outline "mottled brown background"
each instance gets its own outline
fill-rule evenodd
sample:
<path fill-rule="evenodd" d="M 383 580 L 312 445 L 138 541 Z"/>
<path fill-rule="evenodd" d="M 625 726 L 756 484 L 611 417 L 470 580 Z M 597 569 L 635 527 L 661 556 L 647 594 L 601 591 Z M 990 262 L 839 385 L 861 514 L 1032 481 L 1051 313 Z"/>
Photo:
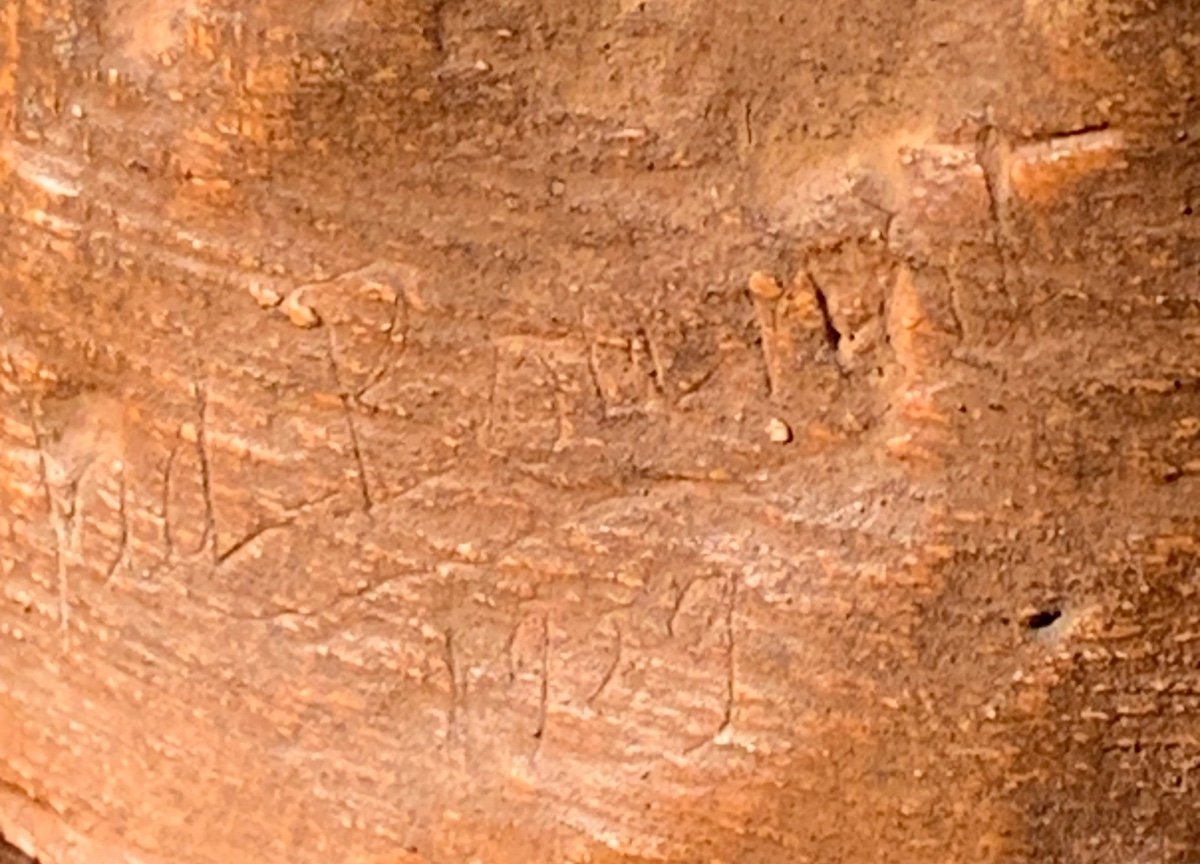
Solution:
<path fill-rule="evenodd" d="M 1200 621 L 1196 492 L 1200 476 L 1200 6 L 1184 0 L 487 0 L 0 0 L 0 833 L 47 864 L 718 862 L 1195 862 L 1200 842 Z"/>

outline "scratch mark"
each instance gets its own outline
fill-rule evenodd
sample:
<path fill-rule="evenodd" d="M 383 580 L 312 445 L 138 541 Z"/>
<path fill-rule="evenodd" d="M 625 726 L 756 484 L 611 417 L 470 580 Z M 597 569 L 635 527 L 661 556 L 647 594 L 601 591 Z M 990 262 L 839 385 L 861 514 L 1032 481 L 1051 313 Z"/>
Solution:
<path fill-rule="evenodd" d="M 508 682 L 511 686 L 516 680 L 516 664 L 513 650 L 522 626 L 523 621 L 518 621 L 511 629 L 505 641 L 503 649 L 505 656 Z"/>
<path fill-rule="evenodd" d="M 68 653 L 70 645 L 70 591 L 67 552 L 70 543 L 69 534 L 70 516 L 66 515 L 51 490 L 40 432 L 35 430 L 35 434 L 39 439 L 39 463 L 50 517 L 55 538 L 55 562 L 58 590 L 59 620 L 63 654 Z"/>
<path fill-rule="evenodd" d="M 611 407 L 602 385 L 600 374 L 600 365 L 598 357 L 598 346 L 594 337 L 588 336 L 588 347 L 586 364 L 593 387 L 600 402 L 604 416 L 609 416 Z"/>
<path fill-rule="evenodd" d="M 675 624 L 680 613 L 682 606 L 693 587 L 703 579 L 691 579 L 681 587 L 672 579 L 672 586 L 675 590 L 675 594 L 672 609 L 666 625 L 667 633 L 671 638 L 675 638 Z"/>
<path fill-rule="evenodd" d="M 120 530 L 117 553 L 106 569 L 102 585 L 107 588 L 121 567 L 125 562 L 129 545 L 129 533 L 126 502 L 127 494 L 126 465 L 122 460 L 119 478 L 118 517 L 120 526 Z"/>
<path fill-rule="evenodd" d="M 604 403 L 605 397 L 603 389 L 601 385 L 596 354 L 596 350 L 597 346 L 593 340 L 588 339 L 587 366 L 592 384 L 597 397 Z"/>
<path fill-rule="evenodd" d="M 730 733 L 733 725 L 736 694 L 736 677 L 737 673 L 736 654 L 736 637 L 735 618 L 737 610 L 738 590 L 738 580 L 735 572 L 731 570 L 727 579 L 727 598 L 725 622 L 726 636 L 726 695 L 722 721 L 716 737 L 719 738 Z"/>
<path fill-rule="evenodd" d="M 336 358 L 336 343 L 332 328 L 327 328 L 328 336 L 328 358 L 334 381 L 339 392 L 339 396 L 355 462 L 363 510 L 369 514 L 375 506 L 370 487 L 364 455 L 362 450 L 355 419 L 353 398 L 343 382 Z"/>
<path fill-rule="evenodd" d="M 539 354 L 532 354 L 533 358 L 545 373 L 555 407 L 557 432 L 555 441 L 552 447 L 552 452 L 558 453 L 568 448 L 574 433 L 574 427 L 570 420 L 566 393 L 557 368 Z"/>
<path fill-rule="evenodd" d="M 594 702 L 606 689 L 612 681 L 620 665 L 623 649 L 622 632 L 619 626 L 615 626 L 615 646 L 612 659 L 598 684 L 586 700 L 586 704 L 591 706 Z"/>
<path fill-rule="evenodd" d="M 500 348 L 493 343 L 492 348 L 492 363 L 487 402 L 486 415 L 480 437 L 483 447 L 494 453 L 496 431 L 496 401 L 498 393 L 499 366 L 500 362 Z"/>
<path fill-rule="evenodd" d="M 679 388 L 679 393 L 680 399 L 698 391 L 713 379 L 722 366 L 723 358 L 718 357 L 715 363 L 707 370 L 700 375 L 688 381 L 685 381 Z"/>
<path fill-rule="evenodd" d="M 645 346 L 653 366 L 654 389 L 661 394 L 666 392 L 666 372 L 657 343 L 652 337 L 648 328 L 643 326 L 638 329 L 638 335 Z"/>
<path fill-rule="evenodd" d="M 422 35 L 429 41 L 435 53 L 439 56 L 445 54 L 445 33 L 444 8 L 447 0 L 435 0 L 429 14 L 432 19 L 432 24 L 426 26 Z"/>
<path fill-rule="evenodd" d="M 365 461 L 361 447 L 352 408 L 348 396 L 342 395 L 342 403 L 355 462 L 364 511 L 370 513 L 374 505 L 370 489 Z"/>
<path fill-rule="evenodd" d="M 738 580 L 735 573 L 730 572 L 726 580 L 726 597 L 724 623 L 725 634 L 725 689 L 721 719 L 718 728 L 711 737 L 685 748 L 684 753 L 689 755 L 709 744 L 726 744 L 730 742 L 733 732 L 737 691 L 736 633 L 735 620 L 737 612 Z"/>
<path fill-rule="evenodd" d="M 80 549 L 82 545 L 82 520 L 80 516 L 82 509 L 80 502 L 80 488 L 92 464 L 91 458 L 82 467 L 78 476 L 67 481 L 66 488 L 69 497 L 63 506 L 64 526 L 69 533 L 67 548 L 74 550 Z"/>
<path fill-rule="evenodd" d="M 532 758 L 536 759 L 540 752 L 545 734 L 547 721 L 549 690 L 549 637 L 550 627 L 548 615 L 542 615 L 541 665 L 541 679 L 540 684 L 538 721 L 534 736 L 536 741 Z"/>
<path fill-rule="evenodd" d="M 398 359 L 406 353 L 409 339 L 409 312 L 406 301 L 397 296 L 392 305 L 392 313 L 387 332 L 388 336 L 388 343 L 381 348 L 371 370 L 362 386 L 353 394 L 354 400 L 359 400 L 380 382 L 394 364 L 388 360 L 394 346 L 398 344 L 400 348 Z M 400 325 L 402 311 L 404 320 L 403 328 Z"/>
<path fill-rule="evenodd" d="M 293 524 L 291 520 L 286 520 L 259 526 L 243 537 L 234 542 L 231 546 L 217 554 L 216 561 L 218 565 L 223 564 L 263 535 L 271 531 L 286 528 Z"/>
<path fill-rule="evenodd" d="M 1106 146 L 1113 141 L 1121 142 L 1121 135 L 1119 131 L 1113 130 L 1108 122 L 1102 121 L 1096 123 L 1088 124 L 1072 129 L 1052 131 L 1045 139 L 1048 143 L 1057 143 L 1075 146 L 1077 141 L 1083 149 L 1095 145 L 1099 142 L 1100 146 Z"/>
<path fill-rule="evenodd" d="M 966 340 L 967 335 L 964 323 L 966 317 L 962 305 L 962 300 L 959 288 L 959 282 L 953 271 L 958 268 L 952 265 L 951 269 L 943 272 L 948 286 L 949 300 L 949 311 L 960 343 Z"/>
<path fill-rule="evenodd" d="M 59 623 L 62 650 L 64 654 L 69 651 L 70 643 L 69 625 L 70 615 L 68 562 L 66 556 L 70 535 L 69 528 L 71 516 L 75 508 L 73 497 L 69 511 L 57 501 L 50 478 L 45 435 L 38 420 L 33 401 L 15 373 L 8 375 L 15 386 L 28 418 L 38 453 L 38 468 L 46 506 L 54 537 L 54 559 L 58 593 Z M 10 356 L 6 352 L 3 356 L 5 369 L 13 369 L 14 365 Z M 73 495 L 77 495 L 77 482 L 71 485 Z"/>
<path fill-rule="evenodd" d="M 459 716 L 462 697 L 460 690 L 460 674 L 455 651 L 454 632 L 452 628 L 448 628 L 444 631 L 443 644 L 443 661 L 446 667 L 449 680 L 449 698 L 447 711 L 445 736 L 447 753 L 451 751 L 460 737 L 460 721 Z"/>
<path fill-rule="evenodd" d="M 765 379 L 768 397 L 775 398 L 779 390 L 779 374 L 774 347 L 775 331 L 773 302 L 757 297 L 752 300 L 759 329 L 759 346 L 763 361 Z"/>
<path fill-rule="evenodd" d="M 855 190 L 851 190 L 850 193 L 854 198 L 872 210 L 880 214 L 884 217 L 884 225 L 882 231 L 882 238 L 891 238 L 894 224 L 897 216 L 897 212 L 870 198 Z"/>
<path fill-rule="evenodd" d="M 321 505 L 337 497 L 338 492 L 335 490 L 313 499 L 286 508 L 282 519 L 261 524 L 223 551 L 217 553 L 216 563 L 220 565 L 226 562 L 266 533 L 295 526 L 296 520 Z"/>
<path fill-rule="evenodd" d="M 175 461 L 177 457 L 179 446 L 177 441 L 172 446 L 164 466 L 163 473 L 163 485 L 161 506 L 163 521 L 163 536 L 167 563 L 173 559 L 174 541 L 170 516 L 171 509 L 170 502 L 170 490 Z"/>
<path fill-rule="evenodd" d="M 993 227 L 992 245 L 1001 268 L 1001 287 L 1007 300 L 1015 309 L 1016 301 L 1012 294 L 1011 232 L 1007 209 L 1008 194 L 1004 169 L 1007 163 L 1010 148 L 996 127 L 989 124 L 981 129 L 976 142 L 976 161 L 983 173 L 988 199 L 989 214 Z"/>
<path fill-rule="evenodd" d="M 396 577 L 348 591 L 339 591 L 333 598 L 315 607 L 302 607 L 296 604 L 285 605 L 280 603 L 271 611 L 243 614 L 234 609 L 218 606 L 224 615 L 234 620 L 249 622 L 270 622 L 289 616 L 295 616 L 315 620 L 346 601 L 368 597 L 394 581 L 413 574 L 405 573 Z"/>
<path fill-rule="evenodd" d="M 573 433 L 573 427 L 570 421 L 566 398 L 560 385 L 556 383 L 554 387 L 553 400 L 555 405 L 557 425 L 556 439 L 552 447 L 552 452 L 558 453 L 569 448 Z"/>
<path fill-rule="evenodd" d="M 202 489 L 205 503 L 205 521 L 202 547 L 210 550 L 215 562 L 217 554 L 216 543 L 215 516 L 212 491 L 212 476 L 208 450 L 206 423 L 207 419 L 207 394 L 203 385 L 197 381 L 194 386 L 196 395 L 198 417 L 196 443 L 196 450 L 200 465 Z"/>

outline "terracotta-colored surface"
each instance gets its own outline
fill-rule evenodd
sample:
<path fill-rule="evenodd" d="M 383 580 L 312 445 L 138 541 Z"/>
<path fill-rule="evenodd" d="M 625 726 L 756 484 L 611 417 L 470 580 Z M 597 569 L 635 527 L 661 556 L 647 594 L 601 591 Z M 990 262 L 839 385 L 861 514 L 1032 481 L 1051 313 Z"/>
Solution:
<path fill-rule="evenodd" d="M 268 0 L 0 0 L 0 833 L 46 864 L 544 862 L 1191 862 L 1200 848 L 1200 524 L 1200 214 L 1200 11 L 1194 3 L 1085 0 L 729 0 Z"/>

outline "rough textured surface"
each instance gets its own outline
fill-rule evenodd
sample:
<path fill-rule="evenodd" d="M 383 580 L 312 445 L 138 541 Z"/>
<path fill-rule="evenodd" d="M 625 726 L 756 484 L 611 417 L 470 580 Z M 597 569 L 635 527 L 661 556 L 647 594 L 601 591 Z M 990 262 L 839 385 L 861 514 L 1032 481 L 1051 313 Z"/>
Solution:
<path fill-rule="evenodd" d="M 712 862 L 1187 862 L 1200 846 L 1200 618 L 1195 497 L 1200 467 L 1200 105 L 1200 13 L 1192 0 L 825 0 L 487 0 L 268 0 L 0 0 L 0 832 L 47 864 L 111 862 Z"/>
<path fill-rule="evenodd" d="M 0 837 L 0 864 L 31 864 L 31 859 L 26 856 L 14 847 L 5 843 L 2 837 Z"/>

